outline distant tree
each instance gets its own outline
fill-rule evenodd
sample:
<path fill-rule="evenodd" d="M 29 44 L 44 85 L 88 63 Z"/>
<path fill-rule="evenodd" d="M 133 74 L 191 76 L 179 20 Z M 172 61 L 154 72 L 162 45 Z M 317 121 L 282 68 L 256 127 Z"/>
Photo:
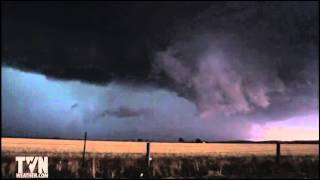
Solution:
<path fill-rule="evenodd" d="M 201 139 L 197 138 L 195 141 L 195 143 L 202 143 L 203 141 Z"/>
<path fill-rule="evenodd" d="M 185 140 L 184 139 L 180 137 L 179 140 L 179 142 L 185 142 Z"/>
<path fill-rule="evenodd" d="M 136 140 L 139 142 L 143 142 L 143 139 L 139 138 Z"/>

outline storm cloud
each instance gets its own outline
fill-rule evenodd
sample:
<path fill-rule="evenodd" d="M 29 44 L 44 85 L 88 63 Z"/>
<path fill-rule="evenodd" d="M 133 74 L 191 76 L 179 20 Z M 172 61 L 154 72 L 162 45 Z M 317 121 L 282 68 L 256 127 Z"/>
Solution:
<path fill-rule="evenodd" d="M 55 123 L 64 130 L 71 124 L 60 121 L 52 105 L 52 99 L 43 98 L 55 93 L 58 99 L 68 99 L 72 97 L 73 101 L 61 102 L 70 113 L 63 118 L 69 119 L 81 129 L 87 127 L 98 138 L 109 137 L 123 139 L 131 137 L 144 137 L 160 139 L 176 138 L 180 135 L 191 138 L 200 137 L 211 139 L 243 139 L 250 138 L 250 128 L 256 124 L 261 125 L 274 121 L 285 121 L 293 117 L 310 116 L 319 113 L 319 57 L 318 53 L 319 41 L 319 2 L 229 2 L 147 3 L 83 2 L 75 4 L 71 3 L 43 2 L 24 3 L 4 2 L 2 8 L 2 82 L 2 86 L 9 86 L 15 90 L 2 89 L 2 103 L 5 107 L 5 134 L 13 134 L 15 121 L 23 123 L 40 120 L 43 115 L 35 115 L 34 107 L 43 106 L 47 103 L 51 104 L 45 111 L 50 115 L 47 123 Z M 55 83 L 52 93 L 49 89 L 33 96 L 34 91 L 22 86 L 26 81 L 11 81 L 15 73 L 23 73 L 15 69 L 30 72 L 23 75 L 29 76 L 35 73 L 44 78 L 42 86 Z M 24 93 L 28 100 L 25 104 L 33 104 L 29 110 L 12 115 L 8 107 L 26 107 L 14 105 L 21 100 L 18 92 Z M 70 132 L 49 130 L 50 135 L 58 134 L 68 137 L 76 137 Z M 225 129 L 238 129 L 234 132 L 225 133 Z M 318 119 L 310 119 L 308 123 L 316 123 Z M 22 117 L 28 117 L 25 122 L 18 119 Z"/>
<path fill-rule="evenodd" d="M 115 116 L 120 118 L 133 117 L 140 116 L 148 113 L 150 111 L 147 109 L 139 109 L 137 110 L 129 108 L 124 106 L 120 106 L 118 109 L 114 110 L 107 110 L 102 113 L 102 116 L 111 115 L 111 116 Z"/>

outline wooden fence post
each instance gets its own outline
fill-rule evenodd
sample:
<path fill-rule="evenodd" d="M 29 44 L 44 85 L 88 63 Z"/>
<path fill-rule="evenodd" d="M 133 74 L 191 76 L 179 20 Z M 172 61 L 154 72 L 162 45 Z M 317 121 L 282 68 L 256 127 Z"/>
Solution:
<path fill-rule="evenodd" d="M 150 142 L 147 142 L 146 156 L 146 160 L 147 168 L 151 167 L 150 166 L 150 159 L 151 161 L 150 153 Z"/>
<path fill-rule="evenodd" d="M 144 178 L 149 178 L 150 176 L 150 168 L 151 162 L 150 164 L 151 159 L 150 152 L 150 142 L 147 142 L 146 147 L 146 166 Z"/>
<path fill-rule="evenodd" d="M 92 177 L 95 178 L 96 178 L 96 168 L 95 161 L 95 157 L 93 157 L 92 162 Z"/>
<path fill-rule="evenodd" d="M 281 150 L 280 146 L 280 142 L 277 142 L 276 145 L 276 162 L 279 166 L 280 162 Z"/>
<path fill-rule="evenodd" d="M 87 132 L 85 132 L 84 143 L 83 156 L 82 161 L 83 159 L 82 165 L 84 168 L 85 162 L 85 156 L 86 146 Z"/>

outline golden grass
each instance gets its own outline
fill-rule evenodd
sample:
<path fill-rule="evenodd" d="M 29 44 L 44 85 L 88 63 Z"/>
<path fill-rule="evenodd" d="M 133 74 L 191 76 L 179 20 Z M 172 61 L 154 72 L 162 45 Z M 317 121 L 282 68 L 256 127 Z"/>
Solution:
<path fill-rule="evenodd" d="M 276 152 L 276 144 L 253 144 L 209 143 L 151 143 L 151 153 L 156 154 L 200 155 L 208 155 L 213 154 L 237 156 L 248 155 L 274 155 Z M 1 138 L 1 143 L 2 151 L 7 152 L 33 152 L 64 153 L 81 153 L 83 150 L 83 140 L 67 140 L 45 139 L 12 138 Z M 129 153 L 146 153 L 146 142 L 126 142 L 104 141 L 93 141 L 89 140 L 86 145 L 86 152 L 99 154 L 104 153 L 112 153 L 116 154 Z M 319 155 L 319 144 L 281 144 L 281 155 Z"/>

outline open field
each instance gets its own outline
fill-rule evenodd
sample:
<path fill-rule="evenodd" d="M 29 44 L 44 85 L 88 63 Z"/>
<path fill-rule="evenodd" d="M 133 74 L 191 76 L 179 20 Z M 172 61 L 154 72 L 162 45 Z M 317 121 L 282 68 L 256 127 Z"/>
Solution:
<path fill-rule="evenodd" d="M 209 143 L 151 143 L 151 153 L 156 154 L 172 154 L 205 155 L 216 154 L 237 156 L 246 155 L 275 155 L 276 151 L 276 144 L 243 144 Z M 1 143 L 2 151 L 15 152 L 28 152 L 69 153 L 81 153 L 83 150 L 83 140 L 66 140 L 44 139 L 10 138 L 2 138 Z M 86 152 L 91 154 L 98 153 L 96 154 L 105 153 L 146 153 L 146 142 L 126 142 L 104 141 L 87 141 L 86 146 Z M 281 144 L 281 155 L 319 155 L 319 144 Z"/>
<path fill-rule="evenodd" d="M 121 142 L 99 141 L 87 141 L 84 167 L 82 164 L 83 140 L 61 140 L 39 139 L 2 138 L 2 177 L 15 177 L 17 164 L 16 166 L 15 156 L 32 155 L 41 155 L 48 156 L 49 160 L 49 178 L 142 178 L 146 177 L 153 178 L 273 178 L 277 177 L 290 178 L 319 178 L 318 168 L 319 164 L 319 144 L 281 144 L 281 160 L 278 165 L 275 160 L 276 148 L 276 144 L 246 144 L 210 143 L 205 144 L 191 143 L 151 143 L 151 154 L 152 160 L 149 168 L 147 168 L 145 156 L 146 150 L 146 142 Z"/>

